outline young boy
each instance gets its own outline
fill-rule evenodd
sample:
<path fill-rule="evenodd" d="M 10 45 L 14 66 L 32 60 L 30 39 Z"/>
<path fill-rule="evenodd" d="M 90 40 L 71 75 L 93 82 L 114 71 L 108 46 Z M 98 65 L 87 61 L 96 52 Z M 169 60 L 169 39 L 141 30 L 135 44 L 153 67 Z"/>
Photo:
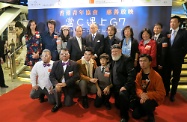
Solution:
<path fill-rule="evenodd" d="M 101 66 L 97 67 L 95 71 L 94 77 L 98 79 L 97 83 L 96 84 L 97 91 L 96 95 L 95 104 L 94 102 L 95 107 L 99 108 L 100 107 L 101 107 L 103 103 L 106 107 L 106 109 L 110 110 L 111 108 L 111 104 L 110 106 L 109 100 L 111 95 L 110 94 L 110 88 L 112 85 L 110 81 L 109 82 L 109 77 L 110 73 L 109 72 L 109 68 L 107 64 L 109 61 L 109 55 L 108 55 L 105 53 L 104 53 L 98 58 L 100 58 L 100 62 Z"/>

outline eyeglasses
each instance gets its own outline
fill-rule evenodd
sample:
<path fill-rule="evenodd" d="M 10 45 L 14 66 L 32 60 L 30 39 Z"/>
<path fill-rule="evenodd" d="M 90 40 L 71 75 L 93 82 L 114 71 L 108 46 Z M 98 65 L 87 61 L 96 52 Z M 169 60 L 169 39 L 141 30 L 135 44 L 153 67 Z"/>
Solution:
<path fill-rule="evenodd" d="M 65 55 L 66 56 L 70 54 L 68 53 L 62 53 L 59 55 Z"/>

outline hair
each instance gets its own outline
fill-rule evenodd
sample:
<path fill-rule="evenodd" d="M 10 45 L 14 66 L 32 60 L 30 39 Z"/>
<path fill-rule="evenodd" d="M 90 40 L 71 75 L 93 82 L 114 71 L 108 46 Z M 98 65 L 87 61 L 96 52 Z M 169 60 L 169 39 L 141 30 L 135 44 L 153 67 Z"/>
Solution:
<path fill-rule="evenodd" d="M 163 28 L 163 25 L 161 23 L 157 23 L 153 26 L 161 26 L 159 27 Z"/>
<path fill-rule="evenodd" d="M 98 28 L 98 25 L 95 23 L 91 23 L 90 26 L 93 25 L 97 28 Z"/>
<path fill-rule="evenodd" d="M 47 23 L 47 28 L 48 26 L 49 23 L 54 25 L 54 29 L 56 26 L 56 21 L 52 19 L 50 20 L 48 20 Z"/>
<path fill-rule="evenodd" d="M 111 25 L 110 24 L 107 28 L 108 31 L 109 26 L 113 31 L 114 29 L 114 36 L 117 32 L 117 30 L 115 26 Z"/>
<path fill-rule="evenodd" d="M 114 49 L 121 49 L 121 45 L 119 44 L 115 44 L 111 46 L 111 50 Z"/>
<path fill-rule="evenodd" d="M 109 60 L 109 55 L 105 53 L 104 53 L 100 55 L 99 58 L 100 59 L 105 58 L 103 59 Z"/>
<path fill-rule="evenodd" d="M 175 15 L 176 16 L 171 17 L 171 19 L 177 19 L 180 24 L 181 22 L 181 18 L 180 17 Z"/>
<path fill-rule="evenodd" d="M 83 30 L 82 26 L 77 26 L 75 29 L 76 32 L 76 29 L 80 27 L 82 30 L 83 32 Z"/>
<path fill-rule="evenodd" d="M 60 33 L 60 35 L 61 39 L 65 42 L 67 42 L 70 37 L 70 32 L 68 28 L 68 35 L 65 37 L 63 33 L 63 28 L 67 27 L 70 28 L 67 26 L 61 26 Z"/>
<path fill-rule="evenodd" d="M 124 31 L 127 29 L 130 29 L 131 35 L 131 40 L 135 39 L 134 38 L 134 33 L 132 27 L 128 25 L 129 26 L 125 26 L 122 30 L 122 38 L 126 38 L 125 37 Z"/>
<path fill-rule="evenodd" d="M 61 52 L 63 50 L 64 51 L 68 51 L 69 52 L 68 48 L 61 48 Z"/>
<path fill-rule="evenodd" d="M 28 23 L 26 30 L 26 34 L 27 34 L 29 38 L 30 36 L 31 38 L 32 34 L 30 27 L 32 22 L 34 22 L 36 25 L 36 21 L 32 20 L 31 19 Z M 37 29 L 37 25 L 35 29 L 36 31 Z"/>
<path fill-rule="evenodd" d="M 51 56 L 51 51 L 49 49 L 45 49 L 41 52 L 43 53 L 44 52 L 48 52 Z"/>
<path fill-rule="evenodd" d="M 24 35 L 25 30 L 25 26 L 19 21 L 18 20 L 15 24 L 15 27 L 18 27 L 19 29 L 23 29 L 23 30 L 19 37 L 19 41 L 22 46 L 22 38 Z"/>
<path fill-rule="evenodd" d="M 150 35 L 150 39 L 152 37 L 152 33 L 150 29 L 146 28 L 144 28 L 141 32 L 140 34 L 141 38 L 142 39 L 143 39 L 142 36 L 143 33 L 146 32 Z"/>
<path fill-rule="evenodd" d="M 91 47 L 86 47 L 84 51 L 85 54 L 86 51 L 91 52 L 92 55 L 93 53 L 93 51 Z"/>
<path fill-rule="evenodd" d="M 152 61 L 152 57 L 148 54 L 141 54 L 139 57 L 139 59 L 145 57 L 150 61 Z"/>

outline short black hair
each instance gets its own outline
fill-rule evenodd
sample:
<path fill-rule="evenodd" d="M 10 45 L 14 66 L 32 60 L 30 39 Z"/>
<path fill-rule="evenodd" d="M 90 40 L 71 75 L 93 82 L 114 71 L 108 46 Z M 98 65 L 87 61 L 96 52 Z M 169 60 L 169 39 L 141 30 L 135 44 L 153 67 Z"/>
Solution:
<path fill-rule="evenodd" d="M 114 49 L 121 49 L 121 45 L 119 44 L 115 44 L 111 46 L 111 50 Z"/>
<path fill-rule="evenodd" d="M 157 23 L 153 26 L 161 26 L 159 27 L 163 28 L 163 25 L 161 23 Z"/>
<path fill-rule="evenodd" d="M 47 28 L 48 26 L 49 23 L 54 25 L 54 29 L 56 26 L 56 21 L 52 19 L 50 20 L 48 20 L 47 23 Z"/>
<path fill-rule="evenodd" d="M 91 47 L 85 47 L 84 54 L 86 51 L 91 52 L 92 55 L 93 53 L 93 51 Z"/>
<path fill-rule="evenodd" d="M 114 30 L 114 35 L 116 35 L 117 31 L 116 27 L 113 25 L 109 25 L 107 28 L 107 32 L 109 27 L 113 30 Z"/>
<path fill-rule="evenodd" d="M 139 57 L 139 59 L 144 57 L 148 58 L 149 61 L 152 61 L 152 57 L 148 54 L 141 54 Z"/>
<path fill-rule="evenodd" d="M 61 52 L 62 50 L 67 51 L 69 52 L 68 48 L 61 48 Z"/>
<path fill-rule="evenodd" d="M 180 24 L 181 22 L 181 18 L 180 17 L 175 15 L 176 16 L 171 17 L 171 19 L 177 19 Z"/>
<path fill-rule="evenodd" d="M 109 55 L 105 53 L 104 53 L 100 55 L 99 58 L 100 59 L 105 58 L 103 59 L 109 60 Z"/>
<path fill-rule="evenodd" d="M 142 39 L 143 39 L 142 36 L 143 33 L 146 32 L 150 35 L 150 39 L 152 37 L 152 33 L 150 29 L 146 28 L 144 28 L 141 32 L 140 34 L 141 38 Z"/>

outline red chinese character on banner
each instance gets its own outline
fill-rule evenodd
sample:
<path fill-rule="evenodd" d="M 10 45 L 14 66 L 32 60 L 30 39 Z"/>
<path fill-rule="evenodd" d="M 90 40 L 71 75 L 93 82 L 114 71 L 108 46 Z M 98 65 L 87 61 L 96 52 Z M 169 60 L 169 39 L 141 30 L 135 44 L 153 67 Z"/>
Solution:
<path fill-rule="evenodd" d="M 133 14 L 133 9 L 128 9 L 128 14 Z"/>
<path fill-rule="evenodd" d="M 122 15 L 126 14 L 126 9 L 121 9 L 121 13 Z"/>
<path fill-rule="evenodd" d="M 93 15 L 97 15 L 98 14 L 98 10 L 93 10 Z"/>
<path fill-rule="evenodd" d="M 60 16 L 64 16 L 64 10 L 61 10 L 60 12 Z"/>
<path fill-rule="evenodd" d="M 83 10 L 79 10 L 79 14 L 82 15 L 84 14 L 84 11 Z"/>
<path fill-rule="evenodd" d="M 66 16 L 70 16 L 71 14 L 70 10 L 66 10 Z"/>
<path fill-rule="evenodd" d="M 91 15 L 91 11 L 90 10 L 86 10 L 86 15 Z"/>
<path fill-rule="evenodd" d="M 118 9 L 114 9 L 114 15 L 118 15 L 119 14 L 119 10 Z"/>
<path fill-rule="evenodd" d="M 73 15 L 77 15 L 77 10 L 73 10 Z"/>
<path fill-rule="evenodd" d="M 107 15 L 111 15 L 112 14 L 112 10 L 110 9 L 107 10 Z"/>

